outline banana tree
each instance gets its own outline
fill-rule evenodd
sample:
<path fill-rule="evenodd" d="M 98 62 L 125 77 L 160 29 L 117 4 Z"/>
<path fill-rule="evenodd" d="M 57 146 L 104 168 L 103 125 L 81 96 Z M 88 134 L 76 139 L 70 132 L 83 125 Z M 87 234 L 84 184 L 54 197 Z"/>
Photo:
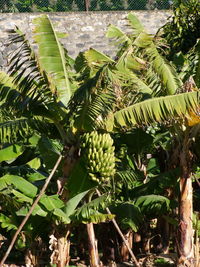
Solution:
<path fill-rule="evenodd" d="M 19 135 L 12 135 L 17 129 L 21 138 L 25 137 L 29 134 L 29 130 L 47 134 L 61 140 L 66 149 L 66 156 L 63 165 L 63 176 L 61 179 L 61 187 L 59 184 L 59 193 L 63 191 L 64 180 L 68 177 L 78 157 L 78 137 L 83 129 L 82 124 L 82 119 L 78 122 L 80 108 L 75 112 L 73 108 L 74 103 L 78 105 L 80 103 L 72 98 L 68 107 L 69 100 L 72 93 L 72 88 L 76 89 L 76 81 L 72 87 L 69 80 L 73 78 L 73 74 L 68 79 L 68 75 L 72 60 L 67 56 L 67 52 L 58 41 L 59 34 L 55 32 L 51 23 L 47 17 L 41 17 L 35 21 L 36 26 L 34 38 L 38 48 L 38 54 L 36 55 L 22 33 L 17 29 L 11 41 L 19 44 L 19 47 L 10 60 L 9 75 L 1 72 L 1 111 L 2 115 L 1 132 L 1 142 L 12 141 L 18 141 Z M 106 72 L 100 71 L 86 83 L 96 86 L 99 82 L 98 88 L 98 92 L 93 92 L 94 107 L 89 110 L 92 112 L 92 120 L 88 120 L 87 125 L 91 123 L 89 131 L 97 126 L 96 122 L 92 122 L 101 114 L 109 112 L 105 109 L 111 110 L 110 107 L 114 100 L 114 94 L 111 89 L 106 93 L 101 90 L 100 84 L 106 76 Z M 58 260 L 58 266 L 64 266 L 70 255 L 62 255 L 63 261 L 60 254 L 60 260 Z M 107 106 L 103 106 L 102 100 L 106 100 Z M 101 103 L 100 108 L 95 110 L 99 103 Z M 81 115 L 84 119 L 89 118 L 84 115 Z M 62 241 L 58 243 L 66 247 Z M 75 113 L 75 122 L 73 124 L 74 113 Z M 61 198 L 65 198 L 63 192 Z M 70 251 L 66 249 L 66 254 Z M 58 238 L 63 239 L 62 235 Z M 88 92 L 83 91 L 84 94 Z M 112 100 L 111 104 L 108 102 Z"/>
<path fill-rule="evenodd" d="M 188 126 L 186 128 L 187 122 L 187 115 L 189 119 L 192 111 L 194 114 L 198 108 L 199 98 L 198 92 L 193 92 L 189 93 L 170 96 L 156 98 L 139 103 L 117 112 L 114 115 L 114 119 L 116 127 L 132 127 L 130 126 L 149 124 L 155 122 L 163 122 L 170 123 L 170 121 L 177 120 L 182 127 L 182 136 L 179 135 L 180 146 L 178 148 L 177 161 L 171 163 L 176 167 L 180 167 L 181 172 L 180 179 L 180 189 L 179 212 L 179 229 L 178 227 L 179 239 L 178 245 L 179 250 L 180 260 L 185 262 L 186 258 L 192 265 L 193 257 L 193 239 L 192 216 L 192 208 L 193 204 L 192 191 L 192 155 L 190 151 L 192 137 L 194 137 L 194 132 L 196 127 L 192 128 Z M 190 108 L 187 112 L 188 105 L 186 99 L 183 100 L 184 104 L 183 104 L 181 99 L 187 97 L 188 95 L 190 99 Z M 177 116 L 183 117 L 180 121 Z M 185 108 L 185 112 L 182 112 Z M 182 109 L 185 104 L 184 109 Z"/>
<path fill-rule="evenodd" d="M 139 55 L 152 60 L 152 64 L 149 69 L 147 77 L 152 83 L 154 89 L 154 93 L 161 95 L 164 93 L 165 97 L 154 98 L 133 105 L 113 113 L 114 129 L 119 129 L 120 126 L 123 131 L 138 126 L 143 127 L 150 124 L 157 123 L 162 123 L 173 126 L 175 131 L 175 136 L 180 145 L 175 149 L 176 161 L 174 161 L 175 156 L 172 157 L 171 162 L 173 168 L 178 166 L 181 170 L 180 179 L 179 221 L 178 234 L 178 242 L 179 262 L 187 262 L 188 266 L 192 266 L 194 258 L 193 243 L 192 212 L 193 201 L 192 196 L 192 161 L 191 144 L 192 140 L 198 133 L 198 127 L 199 119 L 198 114 L 199 98 L 198 89 L 194 87 L 194 92 L 178 94 L 178 91 L 184 91 L 184 87 L 181 89 L 182 84 L 179 79 L 177 74 L 171 69 L 167 63 L 159 54 L 155 46 L 155 42 L 151 37 L 147 35 L 141 24 L 130 14 L 128 18 L 134 29 L 134 35 L 126 35 L 114 26 L 109 28 L 108 36 L 123 40 L 123 44 L 120 53 L 126 53 L 133 46 Z M 156 81 L 153 72 L 158 69 Z M 168 88 L 165 92 L 161 89 Z M 167 94 L 174 96 L 167 96 Z M 160 87 L 158 83 L 162 85 Z"/>
<path fill-rule="evenodd" d="M 141 197 L 148 196 L 146 203 L 148 203 L 148 199 L 157 200 L 159 201 L 159 195 L 164 196 L 168 198 L 169 196 L 168 192 L 174 189 L 174 187 L 177 183 L 175 178 L 177 175 L 174 171 L 170 176 L 166 171 L 166 160 L 163 156 L 167 155 L 167 150 L 166 152 L 162 150 L 164 146 L 166 151 L 170 144 L 170 134 L 162 127 L 148 127 L 147 129 L 148 133 L 141 129 L 136 128 L 126 133 L 115 133 L 116 138 L 115 142 L 116 146 L 116 155 L 118 162 L 118 171 L 116 175 L 115 181 L 116 200 L 122 199 L 127 202 L 129 202 L 129 207 L 131 207 L 136 199 Z M 154 209 L 155 205 L 149 201 L 149 207 L 153 207 L 152 208 L 152 212 L 149 212 L 151 209 L 143 209 L 142 216 L 145 216 L 142 225 L 146 225 L 149 230 L 145 232 L 143 227 L 139 227 L 141 224 L 134 226 L 134 219 L 137 221 L 137 212 L 133 219 L 129 211 L 122 213 L 123 207 L 119 215 L 120 218 L 123 213 L 124 219 L 121 221 L 127 223 L 126 227 L 135 232 L 140 231 L 136 234 L 132 234 L 134 235 L 141 238 L 141 243 L 143 252 L 150 251 L 150 239 L 154 240 L 155 233 L 155 229 L 151 229 L 150 222 L 150 218 L 154 218 L 159 221 L 163 220 L 164 215 L 161 211 L 156 214 Z M 159 246 L 153 248 L 154 252 L 157 248 L 162 252 L 167 249 L 169 241 L 169 236 L 165 235 L 163 230 L 163 234 L 159 232 L 160 238 L 156 237 L 158 241 L 163 239 L 165 242 L 160 241 Z M 170 209 L 167 213 L 170 218 L 171 216 L 172 210 Z M 135 244 L 137 248 L 140 244 Z M 170 203 L 173 202 L 170 198 Z M 122 249 L 125 253 L 125 248 Z"/>
<path fill-rule="evenodd" d="M 114 30 L 123 45 L 118 54 L 118 59 L 115 61 L 104 55 L 92 49 L 76 58 L 75 67 L 81 75 L 75 80 L 71 67 L 73 63 L 58 40 L 60 34 L 56 33 L 51 23 L 47 17 L 37 18 L 35 22 L 36 26 L 34 36 L 35 41 L 38 47 L 37 57 L 26 40 L 24 35 L 17 29 L 12 41 L 19 43 L 19 47 L 10 60 L 9 76 L 1 72 L 1 92 L 0 96 L 2 117 L 1 130 L 2 141 L 9 137 L 12 129 L 20 128 L 23 136 L 24 125 L 35 130 L 44 132 L 44 128 L 48 129 L 49 134 L 61 138 L 66 150 L 66 154 L 63 166 L 63 178 L 73 177 L 73 173 L 80 162 L 79 158 L 80 136 L 85 132 L 96 130 L 104 132 L 129 129 L 128 127 L 138 126 L 143 127 L 147 124 L 175 121 L 190 115 L 191 110 L 195 112 L 198 105 L 198 92 L 185 93 L 174 95 L 182 84 L 172 67 L 160 54 L 152 37 L 147 34 L 135 16 L 129 15 L 128 19 L 132 26 L 134 31 L 133 35 L 126 35 L 119 31 Z M 9 117 L 9 111 L 13 112 L 13 118 Z M 77 177 L 82 180 L 83 171 Z M 122 96 L 128 92 L 124 102 Z M 161 97 L 166 94 L 171 94 L 172 96 Z M 156 94 L 160 98 L 153 98 Z M 142 101 L 146 98 L 150 100 Z"/>
<path fill-rule="evenodd" d="M 38 46 L 38 50 L 37 57 L 35 52 L 31 47 L 24 34 L 17 29 L 12 35 L 11 42 L 17 44 L 17 49 L 10 58 L 10 67 L 8 71 L 9 75 L 5 73 L 1 73 L 1 94 L 0 98 L 1 108 L 1 143 L 12 142 L 18 142 L 19 138 L 26 140 L 27 136 L 34 132 L 38 132 L 55 139 L 60 139 L 65 147 L 65 156 L 63 166 L 63 172 L 61 180 L 68 176 L 73 164 L 76 153 L 76 143 L 70 139 L 70 133 L 68 134 L 67 126 L 65 122 L 68 111 L 66 107 L 73 92 L 73 87 L 76 83 L 72 86 L 70 80 L 73 79 L 73 73 L 69 74 L 73 60 L 67 55 L 67 51 L 64 49 L 58 39 L 64 35 L 56 32 L 47 16 L 44 16 L 34 21 L 35 27 L 34 36 L 35 42 Z M 64 259 L 69 259 L 69 255 L 64 255 Z M 68 146 L 69 143 L 73 145 Z"/>

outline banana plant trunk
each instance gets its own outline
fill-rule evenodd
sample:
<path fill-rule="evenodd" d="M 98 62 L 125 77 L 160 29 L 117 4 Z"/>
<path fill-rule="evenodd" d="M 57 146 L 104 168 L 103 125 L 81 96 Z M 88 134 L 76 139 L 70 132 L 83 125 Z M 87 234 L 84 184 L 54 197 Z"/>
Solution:
<path fill-rule="evenodd" d="M 193 235 L 194 235 L 192 219 L 193 211 L 193 194 L 191 172 L 192 159 L 192 155 L 189 149 L 189 138 L 185 138 L 183 143 L 182 150 L 180 156 L 180 167 L 181 171 L 180 184 L 180 188 L 179 211 L 179 215 L 178 238 L 178 242 L 177 244 L 179 257 L 178 266 L 182 266 L 183 263 L 185 267 L 186 266 L 190 266 L 190 267 L 194 266 L 194 246 Z"/>
<path fill-rule="evenodd" d="M 49 242 L 50 246 L 49 247 L 52 252 L 50 258 L 50 263 L 58 267 L 64 267 L 69 265 L 70 258 L 69 254 L 70 248 L 70 241 L 69 237 L 70 235 L 70 231 L 68 227 L 64 227 L 61 229 L 55 229 L 55 233 L 50 236 L 50 240 Z"/>
<path fill-rule="evenodd" d="M 93 223 L 88 223 L 87 225 L 88 241 L 89 254 L 90 262 L 90 267 L 99 267 L 100 265 L 99 257 L 98 252 L 97 241 L 95 237 L 95 235 Z"/>
<path fill-rule="evenodd" d="M 57 195 L 58 193 L 61 197 L 63 201 L 67 202 L 68 198 L 68 192 L 65 188 L 65 185 L 69 176 L 70 176 L 72 170 L 78 158 L 77 153 L 77 149 L 75 146 L 71 146 L 71 147 L 66 149 L 66 152 L 64 157 L 63 168 L 63 177 L 61 177 L 57 182 L 58 188 Z M 71 232 L 70 225 L 66 226 L 62 231 L 62 233 L 58 235 L 57 240 L 57 251 L 58 253 L 57 258 L 55 262 L 57 267 L 64 267 L 69 265 L 70 257 L 70 234 Z"/>
<path fill-rule="evenodd" d="M 57 267 L 64 267 L 69 265 L 70 257 L 70 239 L 69 241 L 70 230 L 69 232 L 68 230 L 66 235 L 59 238 L 58 239 L 58 248 L 59 256 L 58 260 Z"/>

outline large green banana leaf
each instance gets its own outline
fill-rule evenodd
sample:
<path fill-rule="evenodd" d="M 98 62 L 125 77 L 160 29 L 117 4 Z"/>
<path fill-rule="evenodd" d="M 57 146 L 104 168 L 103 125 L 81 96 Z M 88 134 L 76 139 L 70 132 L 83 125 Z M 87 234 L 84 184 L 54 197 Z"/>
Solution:
<path fill-rule="evenodd" d="M 159 80 L 162 86 L 161 89 L 166 94 L 175 94 L 182 85 L 182 83 L 178 76 L 173 67 L 159 52 L 159 46 L 156 44 L 155 39 L 152 35 L 148 34 L 143 26 L 136 16 L 131 12 L 127 17 L 128 22 L 132 29 L 131 34 L 127 34 L 122 32 L 121 30 L 116 27 L 112 25 L 109 26 L 107 34 L 107 37 L 111 38 L 115 38 L 120 44 L 121 49 L 123 52 L 119 61 L 117 64 L 118 67 L 122 65 L 121 61 L 128 66 L 127 63 L 130 65 L 130 53 L 131 52 L 127 53 L 128 51 L 132 51 L 132 59 L 136 56 L 140 56 L 140 59 L 145 59 L 148 69 L 151 67 L 151 77 L 156 77 L 157 81 L 159 77 Z M 156 89 L 152 88 L 154 90 Z"/>
<path fill-rule="evenodd" d="M 189 111 L 195 111 L 199 104 L 199 92 L 190 92 L 188 93 L 184 93 L 172 96 L 161 97 L 157 98 L 150 99 L 130 106 L 126 108 L 116 112 L 114 115 L 114 119 L 115 127 L 132 127 L 137 125 L 141 125 L 150 124 L 154 122 L 164 123 L 174 119 L 183 118 L 188 115 Z"/>
<path fill-rule="evenodd" d="M 68 75 L 66 66 L 67 60 L 65 54 L 66 52 L 59 41 L 60 34 L 56 33 L 52 24 L 48 17 L 49 16 L 43 16 L 36 18 L 33 22 L 36 26 L 34 31 L 35 35 L 34 34 L 34 39 L 38 46 L 38 59 L 41 70 L 45 72 L 52 92 L 57 96 L 58 101 L 62 101 L 63 105 L 67 105 L 72 93 Z"/>
<path fill-rule="evenodd" d="M 160 78 L 161 82 L 166 89 L 166 93 L 169 94 L 175 94 L 177 90 L 181 87 L 182 83 L 174 69 L 169 63 L 168 61 L 161 56 L 158 50 L 158 48 L 154 42 L 154 38 L 148 34 L 143 26 L 136 16 L 132 13 L 130 13 L 127 17 L 129 23 L 133 30 L 135 39 L 133 43 L 136 46 L 144 49 L 144 52 L 152 65 L 153 69 L 157 74 Z"/>
<path fill-rule="evenodd" d="M 167 95 L 172 95 L 176 93 L 178 89 L 180 89 L 182 85 L 182 81 L 179 79 L 178 75 L 173 67 L 165 58 L 161 56 L 158 50 L 154 44 L 153 45 L 153 41 L 150 47 L 146 48 L 145 52 L 149 59 L 149 62 L 151 62 L 152 68 L 153 71 L 157 74 L 160 79 L 161 83 L 163 86 Z"/>

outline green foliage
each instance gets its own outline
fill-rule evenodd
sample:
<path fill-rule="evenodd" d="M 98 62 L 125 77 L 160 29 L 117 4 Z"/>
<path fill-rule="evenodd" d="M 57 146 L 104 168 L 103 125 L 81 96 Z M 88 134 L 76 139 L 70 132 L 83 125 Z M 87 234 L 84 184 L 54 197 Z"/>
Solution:
<path fill-rule="evenodd" d="M 14 161 L 17 157 L 23 153 L 23 147 L 18 145 L 13 145 L 9 146 L 0 150 L 0 164 L 3 161 L 10 161 L 8 162 Z"/>
<path fill-rule="evenodd" d="M 180 174 L 178 170 L 176 169 L 171 171 L 158 174 L 157 176 L 151 177 L 147 183 L 143 184 L 141 184 L 131 190 L 130 190 L 129 194 L 130 198 L 140 197 L 141 196 L 153 194 L 158 195 L 156 194 L 163 195 L 165 194 L 165 190 L 169 188 L 169 187 L 173 187 L 174 188 L 177 184 L 177 180 Z"/>
<path fill-rule="evenodd" d="M 115 177 L 116 185 L 117 188 L 122 188 L 123 186 L 129 189 L 132 189 L 139 184 L 140 184 L 140 181 L 144 179 L 144 174 L 141 172 L 137 170 L 122 170 L 117 172 Z"/>
<path fill-rule="evenodd" d="M 117 74 L 113 73 L 112 68 L 106 64 L 98 69 L 97 73 L 93 68 L 91 72 L 94 72 L 94 76 L 90 78 L 84 78 L 83 82 L 74 94 L 69 106 L 71 113 L 72 118 L 70 119 L 74 121 L 74 127 L 79 131 L 90 131 L 105 127 L 104 125 L 104 121 L 108 114 L 113 111 L 113 106 L 116 100 L 116 96 L 114 91 L 115 85 L 120 83 Z M 76 110 L 76 112 L 73 111 Z"/>
<path fill-rule="evenodd" d="M 74 214 L 70 217 L 75 221 L 85 223 L 90 223 L 88 222 L 97 223 L 108 221 L 114 218 L 114 215 L 112 214 L 108 214 L 102 213 L 102 212 L 109 204 L 109 203 L 111 200 L 110 196 L 107 194 L 106 194 L 92 200 L 88 203 L 83 205 L 74 212 Z M 101 210 L 101 212 L 100 211 L 98 210 Z"/>
<path fill-rule="evenodd" d="M 117 201 L 115 205 L 111 207 L 111 210 L 113 214 L 116 214 L 117 220 L 119 220 L 121 226 L 122 224 L 123 229 L 131 229 L 136 232 L 137 232 L 139 228 L 143 221 L 143 216 L 139 207 L 138 207 L 132 202 L 125 202 L 119 203 Z"/>
<path fill-rule="evenodd" d="M 66 134 L 60 121 L 66 116 L 66 111 L 62 106 L 67 104 L 72 93 L 71 86 L 69 80 L 68 72 L 71 68 L 71 61 L 66 51 L 59 42 L 60 33 L 56 33 L 50 21 L 46 15 L 35 19 L 35 29 L 34 36 L 38 49 L 35 53 L 25 36 L 18 28 L 11 35 L 10 44 L 15 43 L 18 48 L 13 53 L 10 60 L 9 72 L 10 76 L 4 73 L 0 73 L 0 85 L 1 91 L 0 96 L 2 117 L 0 123 L 0 133 L 3 141 L 9 138 L 15 140 L 20 137 L 23 138 L 31 135 L 35 131 L 51 135 L 53 134 L 60 134 L 61 138 L 66 141 Z M 53 53 L 55 60 L 49 61 Z M 19 130 L 16 137 L 15 130 Z M 43 43 L 45 37 L 45 47 Z M 62 105 L 61 101 L 64 101 Z"/>
<path fill-rule="evenodd" d="M 54 139 L 54 140 L 44 136 L 42 136 L 38 142 L 38 148 L 41 157 L 45 166 L 46 170 L 50 170 L 60 154 L 61 154 L 63 149 L 63 145 L 59 141 Z M 58 172 L 57 175 L 63 175 L 61 174 L 61 170 L 59 167 L 57 171 Z"/>
<path fill-rule="evenodd" d="M 157 260 L 156 258 L 154 262 L 155 266 L 162 266 L 167 267 L 174 266 L 173 262 L 172 264 L 167 260 L 164 258 L 157 258 Z"/>
<path fill-rule="evenodd" d="M 49 84 L 52 93 L 57 95 L 57 101 L 61 101 L 66 106 L 72 94 L 66 66 L 66 61 L 65 52 L 63 48 L 58 39 L 60 35 L 57 33 L 55 31 L 52 24 L 47 16 L 37 17 L 33 22 L 35 26 L 36 26 L 34 30 L 34 39 L 38 46 L 38 59 L 40 67 L 42 72 L 45 71 Z"/>
<path fill-rule="evenodd" d="M 14 218 L 10 218 L 2 214 L 0 214 L 0 218 L 1 226 L 2 228 L 6 228 L 8 232 L 9 231 L 15 229 L 13 230 L 17 230 L 17 226 L 15 225 L 16 223 L 14 220 Z"/>
<path fill-rule="evenodd" d="M 73 214 L 80 201 L 84 198 L 89 191 L 90 190 L 86 190 L 86 191 L 79 193 L 78 193 L 73 197 L 68 200 L 65 206 L 64 210 L 66 215 L 69 217 Z"/>
<path fill-rule="evenodd" d="M 150 147 L 152 146 L 153 138 L 143 130 L 139 128 L 137 130 L 137 128 L 125 133 L 121 133 L 120 135 L 115 137 L 116 146 L 120 145 L 121 146 L 126 145 L 131 154 L 141 154 L 147 152 L 145 151 L 149 151 Z M 133 142 L 134 139 L 134 144 Z"/>
<path fill-rule="evenodd" d="M 162 214 L 166 214 L 170 209 L 170 200 L 167 198 L 163 196 L 157 195 L 145 195 L 147 196 L 142 196 L 138 197 L 136 201 L 135 200 L 135 205 L 139 207 L 141 210 L 146 216 L 150 217 L 152 216 L 153 218 L 161 215 Z"/>
<path fill-rule="evenodd" d="M 160 31 L 162 35 L 170 46 L 169 53 L 169 58 L 172 59 L 180 50 L 184 54 L 188 53 L 189 50 L 196 44 L 197 40 L 200 36 L 199 34 L 200 20 L 200 4 L 198 0 L 175 0 L 173 6 L 173 14 L 170 20 L 164 26 Z"/>
<path fill-rule="evenodd" d="M 81 159 L 79 160 L 78 160 L 71 173 L 69 178 L 67 188 L 69 191 L 70 198 L 82 192 L 89 190 L 97 185 L 97 183 L 90 180 L 83 161 Z"/>
<path fill-rule="evenodd" d="M 29 197 L 35 197 L 37 192 L 37 187 L 28 182 L 24 179 L 23 178 L 18 176 L 10 175 L 7 174 L 0 178 L 0 188 L 1 190 L 6 189 L 9 185 L 13 185 L 20 191 Z"/>
<path fill-rule="evenodd" d="M 150 124 L 156 122 L 169 122 L 176 119 L 183 118 L 184 120 L 191 110 L 195 111 L 198 105 L 198 92 L 192 92 L 188 93 L 179 94 L 174 96 L 168 96 L 147 100 L 128 107 L 125 109 L 119 111 L 114 114 L 115 124 L 116 127 L 123 127 L 128 128 L 132 127 L 136 125 L 141 125 Z"/>
<path fill-rule="evenodd" d="M 59 155 L 65 151 L 64 166 L 59 167 L 48 189 L 35 208 L 30 218 L 30 224 L 25 232 L 26 237 L 33 235 L 34 240 L 37 231 L 38 237 L 43 235 L 38 227 L 39 222 L 49 225 L 50 231 L 67 230 L 66 224 L 75 225 L 82 223 L 99 223 L 110 221 L 115 217 L 124 229 L 138 231 L 147 219 L 163 216 L 170 223 L 170 211 L 177 203 L 167 198 L 167 190 L 172 190 L 176 196 L 179 173 L 174 167 L 168 172 L 170 152 L 174 137 L 182 137 L 169 128 L 175 124 L 182 132 L 183 126 L 187 121 L 187 117 L 199 107 L 199 92 L 190 92 L 178 94 L 182 83 L 174 69 L 161 55 L 159 46 L 156 39 L 145 32 L 144 27 L 134 15 L 130 14 L 127 18 L 133 33 L 127 34 L 111 25 L 108 32 L 109 37 L 115 38 L 119 44 L 116 61 L 93 49 L 80 54 L 73 64 L 59 41 L 60 34 L 56 33 L 47 15 L 36 19 L 34 37 L 39 50 L 33 51 L 25 36 L 17 29 L 14 34 L 12 41 L 19 44 L 19 48 L 12 57 L 8 75 L 4 73 L 0 73 L 0 101 L 2 116 L 0 136 L 2 145 L 0 153 L 0 202 L 2 209 L 0 219 L 1 227 L 9 231 L 16 229 L 28 211 Z M 7 136 L 17 129 L 13 122 L 25 119 L 24 138 L 16 134 L 17 144 L 6 143 Z M 57 179 L 63 177 L 68 179 L 62 191 L 68 193 L 65 202 L 57 193 Z M 101 191 L 102 196 L 97 196 L 96 188 Z M 107 206 L 112 210 L 111 215 L 106 212 Z M 25 245 L 19 238 L 19 248 Z M 63 174 L 62 167 L 70 169 Z M 73 67 L 77 73 L 72 75 Z M 107 179 L 99 183 L 102 177 Z M 160 157 L 164 151 L 164 159 Z M 90 174 L 95 175 L 93 181 Z M 73 147 L 75 152 L 71 153 Z"/>
<path fill-rule="evenodd" d="M 112 25 L 108 28 L 107 36 L 116 39 L 120 45 L 119 48 L 118 55 L 119 59 L 117 65 L 121 67 L 122 64 L 121 61 L 123 57 L 123 62 L 126 62 L 126 66 L 132 66 L 130 59 L 132 62 L 134 57 L 137 62 L 142 63 L 141 72 L 144 76 L 143 83 L 148 85 L 149 89 L 146 93 L 153 89 L 155 95 L 166 93 L 169 94 L 174 94 L 182 84 L 178 76 L 173 67 L 161 54 L 159 50 L 159 44 L 156 43 L 156 39 L 152 36 L 147 33 L 141 23 L 134 14 L 130 13 L 127 17 L 128 22 L 132 30 L 131 34 L 126 34 L 116 27 Z M 155 88 L 158 87 L 158 83 L 160 83 L 159 87 L 159 91 Z M 138 76 L 138 71 L 136 73 Z"/>

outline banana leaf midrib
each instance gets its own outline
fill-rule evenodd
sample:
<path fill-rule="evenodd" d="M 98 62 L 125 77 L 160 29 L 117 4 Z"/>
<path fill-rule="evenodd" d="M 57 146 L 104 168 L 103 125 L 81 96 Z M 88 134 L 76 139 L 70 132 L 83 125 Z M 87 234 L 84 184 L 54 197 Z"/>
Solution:
<path fill-rule="evenodd" d="M 53 31 L 54 35 L 56 39 L 56 42 L 58 46 L 58 48 L 60 52 L 61 56 L 61 60 L 64 72 L 65 78 L 67 85 L 68 88 L 70 88 L 68 77 L 66 69 L 64 60 L 63 59 L 64 54 L 61 48 L 61 44 L 60 44 L 58 39 L 57 36 L 56 32 L 55 32 L 51 21 L 49 20 L 51 27 Z"/>

